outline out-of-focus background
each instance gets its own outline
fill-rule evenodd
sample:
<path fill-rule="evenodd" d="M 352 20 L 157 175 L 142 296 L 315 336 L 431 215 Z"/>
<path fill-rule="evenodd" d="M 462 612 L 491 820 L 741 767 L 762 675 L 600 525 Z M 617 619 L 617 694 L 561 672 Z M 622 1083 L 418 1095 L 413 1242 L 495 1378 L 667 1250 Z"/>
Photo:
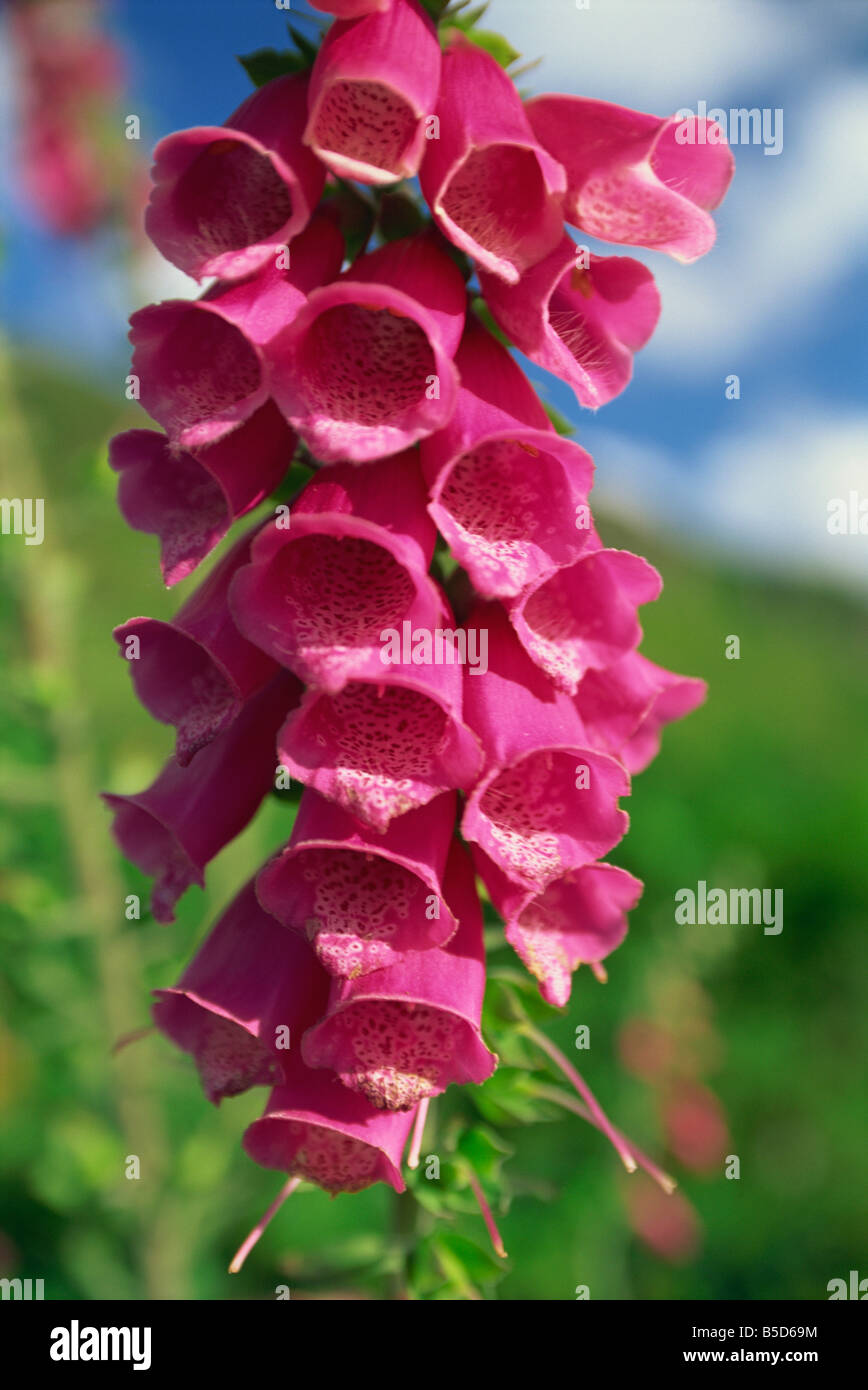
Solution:
<path fill-rule="evenodd" d="M 708 705 L 665 735 L 662 756 L 634 782 L 631 832 L 613 858 L 646 881 L 645 893 L 603 986 L 580 970 L 569 1008 L 545 1021 L 620 1125 L 678 1176 L 679 1196 L 666 1202 L 640 1177 L 627 1179 L 604 1140 L 575 1116 L 504 1128 L 516 1196 L 500 1220 L 511 1261 L 496 1297 L 569 1300 L 583 1284 L 595 1299 L 824 1299 L 829 1280 L 868 1270 L 865 1188 L 868 749 L 868 536 L 857 521 L 868 512 L 865 306 L 868 276 L 868 9 L 858 0 L 589 0 L 494 0 L 485 23 L 541 64 L 522 80 L 528 90 L 577 92 L 657 112 L 744 108 L 766 112 L 766 141 L 735 144 L 737 171 L 710 255 L 687 268 L 641 250 L 662 288 L 663 319 L 625 394 L 593 418 L 535 367 L 530 375 L 597 460 L 596 502 L 603 539 L 644 553 L 664 574 L 664 596 L 643 614 L 648 656 L 710 682 Z M 195 943 L 244 879 L 288 835 L 290 809 L 275 798 L 209 869 L 207 890 L 187 893 L 173 927 L 124 920 L 124 897 L 148 886 L 115 852 L 97 792 L 145 786 L 170 750 L 171 736 L 138 707 L 109 632 L 132 614 L 169 615 L 197 580 L 163 590 L 153 539 L 130 531 L 118 515 L 105 448 L 111 433 L 143 419 L 125 396 L 125 317 L 142 302 L 196 291 L 147 249 L 139 225 L 150 148 L 172 128 L 223 121 L 251 88 L 234 55 L 286 44 L 286 20 L 306 22 L 266 0 L 123 0 L 90 7 L 60 0 L 48 25 L 59 37 L 80 8 L 103 36 L 68 87 L 13 40 L 13 4 L 4 6 L 0 76 L 0 495 L 46 499 L 43 544 L 0 534 L 0 795 L 5 809 L 0 834 L 0 1275 L 44 1278 L 46 1298 L 263 1298 L 288 1281 L 295 1297 L 388 1296 L 380 1233 L 394 1227 L 391 1194 L 381 1189 L 335 1200 L 304 1190 L 283 1210 L 238 1277 L 224 1272 L 232 1253 L 278 1186 L 240 1153 L 238 1136 L 262 1105 L 259 1093 L 209 1108 L 189 1064 L 152 1033 L 111 1054 L 114 1041 L 147 1026 L 149 989 L 172 983 Z M 783 928 L 677 926 L 673 894 L 704 879 L 710 886 L 783 889 Z M 843 535 L 828 529 L 836 498 L 856 520 Z M 467 1214 L 454 1230 L 482 1243 L 481 1221 Z M 585 1024 L 592 1046 L 576 1053 L 576 1028 Z M 125 1177 L 127 1155 L 140 1157 L 141 1178 Z"/>

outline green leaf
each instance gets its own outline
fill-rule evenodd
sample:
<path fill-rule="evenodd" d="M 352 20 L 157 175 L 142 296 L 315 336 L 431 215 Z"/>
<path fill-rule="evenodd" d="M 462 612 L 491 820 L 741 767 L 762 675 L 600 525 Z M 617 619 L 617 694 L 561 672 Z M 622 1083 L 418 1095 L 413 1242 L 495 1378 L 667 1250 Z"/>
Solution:
<path fill-rule="evenodd" d="M 255 87 L 259 88 L 275 78 L 288 74 L 303 71 L 310 66 L 300 54 L 291 50 L 278 51 L 272 48 L 257 50 L 248 55 L 238 56 L 238 60 L 247 73 Z"/>
<path fill-rule="evenodd" d="M 480 1182 L 486 1185 L 493 1184 L 498 1186 L 503 1163 L 514 1151 L 492 1130 L 480 1124 L 465 1130 L 461 1135 L 456 1147 L 457 1154 L 469 1163 Z"/>
<path fill-rule="evenodd" d="M 451 1263 L 460 1264 L 467 1281 L 473 1284 L 487 1284 L 504 1276 L 507 1267 L 504 1261 L 489 1250 L 480 1246 L 455 1230 L 441 1230 L 435 1234 L 435 1243 L 438 1255 L 442 1258 L 445 1250 Z"/>
<path fill-rule="evenodd" d="M 494 58 L 505 70 L 521 56 L 502 35 L 495 32 L 473 28 L 467 29 L 460 23 L 460 17 L 456 16 L 442 32 L 444 43 L 448 43 L 451 33 L 461 32 L 465 38 Z"/>
<path fill-rule="evenodd" d="M 571 436 L 575 430 L 575 425 L 571 422 L 553 406 L 542 400 L 543 407 L 549 419 L 557 433 L 562 436 Z"/>

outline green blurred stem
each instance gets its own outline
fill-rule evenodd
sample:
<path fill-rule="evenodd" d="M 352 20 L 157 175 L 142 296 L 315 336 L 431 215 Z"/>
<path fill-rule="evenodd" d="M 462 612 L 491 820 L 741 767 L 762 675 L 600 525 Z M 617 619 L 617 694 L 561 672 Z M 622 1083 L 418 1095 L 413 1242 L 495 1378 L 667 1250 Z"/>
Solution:
<path fill-rule="evenodd" d="M 87 697 L 75 659 L 78 577 L 74 560 L 63 550 L 60 524 L 53 531 L 45 553 L 21 547 L 3 549 L 18 570 L 20 603 L 33 668 L 60 697 L 47 700 L 46 720 L 55 746 L 54 800 L 62 818 L 78 890 L 92 929 L 106 1035 L 106 1076 L 114 1081 L 115 1102 L 125 1153 L 118 1155 L 118 1184 L 125 1184 L 123 1161 L 127 1153 L 139 1156 L 142 1176 L 135 1184 L 139 1219 L 138 1244 L 146 1298 L 169 1299 L 185 1297 L 180 1215 L 162 1199 L 165 1152 L 162 1117 L 149 1094 L 148 1056 L 136 1045 L 124 1049 L 118 1061 L 110 1057 L 110 1046 L 139 1019 L 142 1005 L 141 965 L 135 936 L 124 928 L 124 886 L 117 869 L 99 799 Z M 30 430 L 16 397 L 13 368 L 7 344 L 0 338 L 0 492 L 4 497 L 26 492 L 33 497 L 45 497 L 45 485 Z"/>

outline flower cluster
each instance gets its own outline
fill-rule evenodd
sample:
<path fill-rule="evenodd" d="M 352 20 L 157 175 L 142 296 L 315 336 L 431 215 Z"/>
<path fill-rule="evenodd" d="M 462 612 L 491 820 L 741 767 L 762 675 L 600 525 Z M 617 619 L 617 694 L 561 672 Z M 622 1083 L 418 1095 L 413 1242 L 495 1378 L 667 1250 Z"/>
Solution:
<path fill-rule="evenodd" d="M 718 143 L 675 143 L 675 122 L 584 99 L 549 95 L 524 103 L 503 67 L 468 34 L 436 24 L 416 0 L 352 0 L 316 6 L 337 15 L 309 69 L 269 79 L 223 125 L 176 132 L 157 146 L 147 230 L 161 253 L 198 280 L 215 277 L 197 301 L 167 301 L 134 314 L 130 332 L 142 403 L 162 431 L 131 430 L 112 441 L 121 510 L 132 527 L 158 535 L 166 584 L 189 576 L 243 516 L 273 494 L 299 456 L 314 470 L 307 485 L 237 538 L 170 623 L 135 617 L 115 631 L 143 705 L 178 732 L 175 753 L 151 787 L 136 796 L 109 796 L 122 851 L 153 879 L 153 915 L 168 923 L 177 899 L 253 815 L 277 776 L 304 787 L 289 843 L 240 891 L 175 987 L 158 992 L 156 1025 L 193 1058 L 212 1102 L 262 1083 L 274 1089 L 243 1143 L 254 1160 L 338 1193 L 383 1180 L 402 1190 L 401 1156 L 415 1118 L 451 1083 L 484 1082 L 497 1065 L 480 1032 L 485 973 L 479 880 L 547 1002 L 564 1005 L 580 961 L 595 967 L 621 942 L 641 883 L 604 860 L 628 827 L 619 799 L 658 750 L 661 728 L 702 701 L 704 684 L 665 671 L 639 653 L 638 607 L 658 596 L 661 579 L 641 557 L 603 545 L 587 505 L 594 464 L 583 448 L 558 434 L 508 347 L 567 381 L 582 406 L 597 407 L 621 392 L 659 317 L 652 274 L 633 258 L 592 254 L 567 234 L 565 222 L 598 239 L 651 247 L 687 261 L 707 251 L 715 234 L 710 214 L 731 179 L 731 153 Z M 417 176 L 426 205 L 393 238 L 394 184 Z M 359 237 L 359 208 L 373 213 Z"/>

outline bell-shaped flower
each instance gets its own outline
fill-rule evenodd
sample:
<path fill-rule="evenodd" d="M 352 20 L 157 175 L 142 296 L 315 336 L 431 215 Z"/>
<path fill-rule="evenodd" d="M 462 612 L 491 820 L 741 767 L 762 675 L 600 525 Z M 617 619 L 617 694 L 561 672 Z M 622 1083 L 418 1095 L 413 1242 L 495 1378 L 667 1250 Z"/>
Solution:
<path fill-rule="evenodd" d="M 286 1082 L 271 1093 L 262 1116 L 251 1124 L 244 1133 L 243 1146 L 249 1157 L 265 1168 L 276 1169 L 317 1184 L 331 1194 L 359 1191 L 380 1180 L 387 1183 L 400 1193 L 406 1189 L 399 1165 L 414 1121 L 413 1112 L 385 1112 L 342 1085 L 333 1074 L 305 1066 L 297 1051 L 290 1050 L 286 1066 Z"/>
<path fill-rule="evenodd" d="M 477 262 L 478 267 L 512 284 L 556 246 L 562 234 L 563 216 L 561 201 L 567 184 L 564 169 L 536 140 L 513 82 L 493 57 L 458 33 L 445 50 L 435 128 L 436 138 L 429 139 L 420 174 L 421 187 L 436 222 L 448 238 Z"/>
<path fill-rule="evenodd" d="M 632 375 L 634 353 L 645 345 L 655 328 L 660 312 L 660 297 L 650 270 L 630 257 L 600 257 L 588 254 L 587 265 L 577 262 L 581 251 L 566 233 L 552 252 L 528 271 L 517 285 L 510 285 L 481 269 L 479 278 L 488 306 L 501 329 L 529 359 L 567 382 L 582 405 L 593 408 L 604 404 L 624 390 Z"/>
<path fill-rule="evenodd" d="M 637 617 L 638 606 L 657 599 L 663 586 L 659 573 L 644 559 L 627 551 L 600 548 L 584 552 L 575 563 L 525 590 L 510 606 L 510 617 L 519 639 L 532 659 L 560 689 L 575 695 L 585 671 L 609 666 L 641 642 L 642 630 Z"/>
<path fill-rule="evenodd" d="M 415 626 L 435 627 L 448 618 L 444 601 L 428 573 L 437 534 L 425 510 L 426 495 L 416 452 L 409 451 L 360 467 L 343 463 L 319 470 L 284 517 L 279 517 L 261 531 L 251 551 L 251 563 L 240 571 L 232 584 L 231 603 L 239 627 L 252 641 L 307 682 L 331 693 L 373 664 L 379 668 L 383 629 L 399 629 L 406 618 Z"/>
<path fill-rule="evenodd" d="M 236 284 L 217 283 L 196 300 L 170 300 L 138 310 L 130 319 L 130 339 L 133 345 L 132 367 L 144 409 L 167 431 L 173 446 L 191 450 L 211 445 L 251 417 L 265 403 L 269 395 L 263 348 L 304 305 L 306 292 L 339 272 L 344 248 L 342 235 L 329 217 L 317 216 L 292 245 L 288 270 L 281 263 L 283 252 L 268 261 L 259 274 Z"/>
<path fill-rule="evenodd" d="M 279 76 L 252 93 L 222 126 L 200 126 L 171 133 L 156 145 L 152 175 L 154 185 L 145 220 L 147 233 L 163 256 L 194 278 L 242 279 L 258 271 L 305 228 L 322 193 L 326 171 L 302 140 L 307 116 L 308 80 L 304 74 Z"/>
<path fill-rule="evenodd" d="M 393 818 L 424 805 L 444 791 L 471 787 L 479 774 L 483 759 L 479 743 L 461 718 L 461 667 L 453 663 L 437 665 L 432 662 L 435 634 L 425 633 L 425 649 L 415 648 L 427 662 L 381 665 L 380 671 L 350 682 L 334 695 L 309 688 L 299 706 L 287 720 L 278 737 L 279 759 L 293 777 L 319 792 L 374 829 L 383 833 Z M 454 659 L 455 648 L 443 641 L 444 652 Z"/>
<path fill-rule="evenodd" d="M 252 879 L 220 917 L 173 988 L 156 990 L 152 1015 L 158 1028 L 180 1048 L 194 1057 L 206 1097 L 215 1104 L 257 1085 L 278 1085 L 284 1078 L 284 1064 L 289 1051 L 300 1048 L 303 1032 L 321 1016 L 327 1003 L 328 981 L 312 952 L 300 937 L 285 930 L 258 904 Z"/>
<path fill-rule="evenodd" d="M 556 434 L 524 373 L 504 347 L 471 314 L 454 360 L 462 381 L 454 413 L 444 428 L 420 442 L 423 471 L 431 489 L 429 512 L 480 596 L 506 598 L 579 557 L 589 535 L 587 497 L 593 479 L 593 461 L 578 445 Z"/>
<path fill-rule="evenodd" d="M 247 513 L 275 489 L 290 466 L 296 438 L 273 403 L 268 401 L 236 430 L 195 454 L 173 449 L 165 435 L 146 429 L 132 429 L 114 437 L 109 446 L 109 464 L 118 474 L 118 503 L 123 517 L 132 528 L 159 537 L 163 580 L 169 588 L 190 574 L 225 536 L 234 520 Z"/>
<path fill-rule="evenodd" d="M 458 382 L 453 360 L 464 325 L 466 294 L 461 272 L 429 232 L 392 242 L 358 258 L 336 281 L 314 290 L 288 327 L 269 344 L 270 389 L 282 412 L 320 460 L 364 462 L 401 451 L 444 424 L 454 408 Z"/>
<path fill-rule="evenodd" d="M 113 833 L 124 855 L 144 873 L 155 879 L 150 902 L 155 919 L 163 923 L 174 921 L 174 905 L 191 884 L 204 885 L 204 868 L 213 857 L 249 824 L 275 777 L 275 738 L 289 708 L 297 701 L 301 688 L 294 676 L 281 672 L 261 691 L 251 698 L 231 725 L 184 768 L 172 757 L 149 788 L 135 795 L 103 794 L 103 799 L 115 812 Z"/>
<path fill-rule="evenodd" d="M 485 981 L 482 915 L 468 853 L 457 839 L 452 842 L 443 893 L 460 925 L 446 947 L 422 952 L 411 952 L 380 971 L 351 980 L 333 981 L 326 1015 L 303 1036 L 302 1055 L 308 1066 L 335 1070 L 343 1084 L 380 1108 L 405 1111 L 444 1091 L 449 1084 L 481 1083 L 493 1073 L 497 1060 L 481 1041 L 480 1020 Z"/>
<path fill-rule="evenodd" d="M 691 116 L 662 118 L 598 100 L 554 94 L 531 99 L 525 109 L 537 138 L 566 170 L 568 185 L 564 206 L 566 220 L 601 240 L 657 249 L 687 263 L 706 253 L 715 241 L 715 225 L 710 213 L 723 200 L 734 171 L 734 159 L 720 128 L 711 120 Z"/>
<path fill-rule="evenodd" d="M 588 671 L 579 684 L 576 705 L 592 745 L 616 756 L 632 774 L 643 771 L 659 752 L 663 726 L 690 713 L 704 701 L 708 687 L 703 680 L 679 675 L 655 664 L 636 651 L 628 653 L 606 669 Z"/>
<path fill-rule="evenodd" d="M 443 946 L 455 932 L 457 922 L 443 896 L 443 876 L 455 819 L 455 794 L 447 793 L 393 821 L 383 834 L 371 829 L 309 788 L 303 794 L 289 844 L 260 871 L 257 881 L 258 900 L 279 922 L 307 936 L 324 967 L 334 976 L 354 978 L 393 964 L 407 953 Z"/>
<path fill-rule="evenodd" d="M 644 885 L 622 868 L 602 862 L 569 869 L 551 881 L 540 891 L 522 886 L 509 877 L 476 845 L 473 858 L 494 906 L 505 922 L 505 936 L 529 971 L 539 981 L 542 998 L 557 1008 L 569 1001 L 573 974 L 581 963 L 596 965 L 621 944 L 627 932 L 627 914 L 639 900 Z"/>
<path fill-rule="evenodd" d="M 499 604 L 481 605 L 469 618 L 467 628 L 487 632 L 488 670 L 484 675 L 465 679 L 464 716 L 481 742 L 486 758 L 486 769 L 468 797 L 461 827 L 464 838 L 479 845 L 513 882 L 540 891 L 568 869 L 580 867 L 610 851 L 626 832 L 629 817 L 617 806 L 618 796 L 629 794 L 629 776 L 615 759 L 591 748 L 573 700 L 552 685 L 524 651 Z"/>
<path fill-rule="evenodd" d="M 242 536 L 169 622 L 145 617 L 133 618 L 113 630 L 121 655 L 127 659 L 137 696 L 155 719 L 177 727 L 175 758 L 182 767 L 234 721 L 246 701 L 275 675 L 278 665 L 268 656 L 241 635 L 228 609 L 229 582 L 248 561 L 255 531 Z"/>
<path fill-rule="evenodd" d="M 304 140 L 334 175 L 372 185 L 392 184 L 416 175 L 426 144 L 425 120 L 434 112 L 440 83 L 441 55 L 436 29 L 417 0 L 395 0 L 390 8 L 332 24 L 319 49 L 310 78 L 309 117 Z"/>

